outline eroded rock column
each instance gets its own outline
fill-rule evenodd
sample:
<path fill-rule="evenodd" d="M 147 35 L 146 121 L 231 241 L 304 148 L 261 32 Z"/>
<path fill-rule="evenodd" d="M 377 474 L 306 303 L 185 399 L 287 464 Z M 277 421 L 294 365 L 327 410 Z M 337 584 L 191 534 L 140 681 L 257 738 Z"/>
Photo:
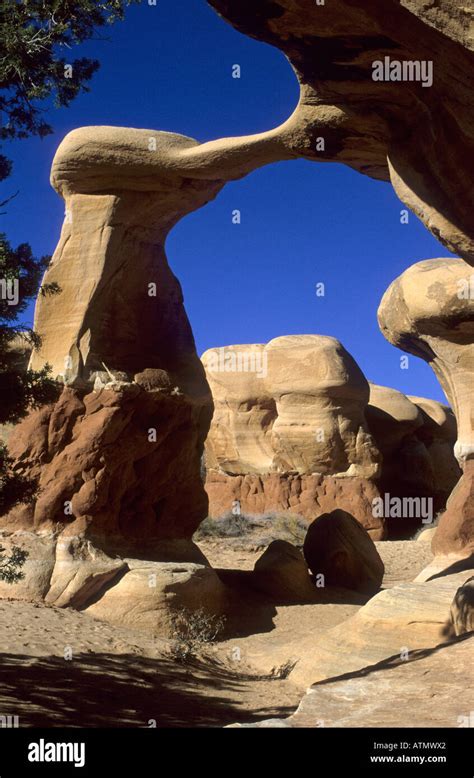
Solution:
<path fill-rule="evenodd" d="M 364 414 L 369 398 L 369 385 L 354 359 L 335 338 L 314 335 L 278 337 L 266 344 L 232 346 L 208 350 L 202 357 L 214 400 L 215 412 L 206 444 L 207 490 L 210 497 L 210 516 L 227 514 L 236 502 L 243 513 L 293 513 L 312 519 L 338 506 L 348 511 L 378 540 L 384 535 L 384 520 L 373 515 L 373 500 L 380 497 L 376 482 L 380 467 L 380 454 L 367 428 Z"/>
<path fill-rule="evenodd" d="M 164 246 L 167 235 L 178 220 L 215 197 L 227 180 L 239 178 L 262 164 L 293 156 L 286 151 L 277 130 L 246 138 L 231 138 L 200 145 L 197 141 L 171 133 L 110 127 L 87 127 L 73 131 L 62 142 L 53 161 L 51 182 L 65 201 L 65 218 L 59 243 L 43 282 L 59 287 L 59 294 L 38 298 L 34 326 L 42 342 L 29 361 L 34 370 L 49 364 L 61 390 L 57 403 L 32 413 L 15 431 L 8 444 L 18 472 L 39 482 L 36 501 L 18 506 L 1 520 L 2 546 L 21 545 L 29 551 L 24 580 L 8 590 L 8 594 L 77 607 L 93 607 L 94 615 L 137 626 L 158 627 L 168 621 L 163 614 L 172 600 L 198 608 L 200 602 L 217 614 L 223 603 L 223 587 L 190 537 L 207 513 L 207 498 L 200 475 L 201 457 L 212 414 L 212 399 L 185 310 L 180 285 L 167 264 Z"/>
<path fill-rule="evenodd" d="M 386 338 L 396 346 L 427 361 L 435 372 L 452 406 L 457 419 L 458 437 L 454 450 L 463 473 L 448 502 L 446 512 L 442 515 L 433 542 L 433 549 L 437 555 L 458 554 L 467 556 L 474 551 L 474 308 L 474 280 L 471 267 L 461 259 L 437 259 L 420 262 L 412 266 L 393 282 L 383 297 L 378 313 L 379 325 Z"/>
<path fill-rule="evenodd" d="M 446 405 L 425 398 L 409 397 L 394 389 L 370 383 L 370 402 L 366 411 L 369 429 L 383 458 L 379 487 L 383 493 L 391 497 L 425 499 L 425 512 L 428 507 L 432 517 L 446 506 L 446 501 L 462 474 L 453 451 L 457 436 L 456 419 L 451 409 Z M 411 538 L 420 526 L 421 515 L 390 517 L 387 523 L 391 537 Z"/>

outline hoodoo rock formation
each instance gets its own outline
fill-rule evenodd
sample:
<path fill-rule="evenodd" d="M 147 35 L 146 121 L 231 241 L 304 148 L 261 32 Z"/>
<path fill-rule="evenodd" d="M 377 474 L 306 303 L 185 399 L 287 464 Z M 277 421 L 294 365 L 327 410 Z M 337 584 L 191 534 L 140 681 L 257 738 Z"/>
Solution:
<path fill-rule="evenodd" d="M 342 162 L 363 173 L 382 180 L 390 180 L 400 198 L 449 249 L 474 265 L 474 228 L 472 217 L 474 206 L 474 101 L 470 77 L 474 69 L 474 39 L 471 7 L 453 0 L 428 3 L 416 0 L 334 0 L 320 4 L 307 0 L 209 0 L 209 4 L 238 30 L 281 49 L 291 62 L 301 85 L 300 102 L 288 124 L 294 149 L 300 155 L 314 160 Z"/>
<path fill-rule="evenodd" d="M 206 446 L 207 487 L 212 517 L 230 512 L 235 501 L 239 502 L 242 512 L 290 511 L 311 519 L 338 506 L 353 514 L 375 539 L 383 537 L 383 520 L 373 517 L 372 500 L 380 496 L 374 481 L 380 471 L 380 455 L 368 430 L 364 414 L 369 398 L 369 385 L 354 359 L 335 338 L 314 335 L 277 337 L 266 345 L 244 345 L 208 350 L 202 358 L 213 397 L 215 410 Z"/>
<path fill-rule="evenodd" d="M 392 497 L 428 497 L 433 499 L 433 513 L 445 507 L 446 501 L 461 473 L 453 452 L 456 436 L 456 421 L 450 408 L 431 400 L 407 397 L 398 391 L 368 383 L 353 359 L 335 338 L 313 335 L 276 338 L 268 344 L 232 346 L 208 350 L 202 357 L 213 398 L 215 410 L 205 449 L 210 515 L 215 518 L 230 512 L 238 504 L 242 513 L 288 512 L 312 519 L 337 507 L 352 513 L 374 538 L 381 538 L 381 525 L 374 516 L 372 500 L 386 492 Z M 403 517 L 398 522 L 391 518 L 386 527 L 393 536 L 410 536 L 420 524 L 420 518 Z"/>
<path fill-rule="evenodd" d="M 65 219 L 59 243 L 44 281 L 59 284 L 62 293 L 55 297 L 38 297 L 34 326 L 42 338 L 42 345 L 33 355 L 30 366 L 35 369 L 49 362 L 55 376 L 60 376 L 69 386 L 103 377 L 107 369 L 131 376 L 146 369 L 166 370 L 182 390 L 199 397 L 207 393 L 202 368 L 196 355 L 192 332 L 184 310 L 180 286 L 167 264 L 164 247 L 167 234 L 182 217 L 204 205 L 218 194 L 226 180 L 240 177 L 261 164 L 276 160 L 282 153 L 281 144 L 275 144 L 271 133 L 245 138 L 211 142 L 202 146 L 192 139 L 171 133 L 111 127 L 84 127 L 69 133 L 60 145 L 53 162 L 51 176 L 52 185 L 65 200 Z"/>
<path fill-rule="evenodd" d="M 8 591 L 15 596 L 44 598 L 53 603 L 96 608 L 96 612 L 122 623 L 148 624 L 175 598 L 199 603 L 199 591 L 216 606 L 223 601 L 222 586 L 190 539 L 206 513 L 207 499 L 200 477 L 200 460 L 212 413 L 212 398 L 184 308 L 180 286 L 167 264 L 164 246 L 168 232 L 182 218 L 214 198 L 227 181 L 239 179 L 264 164 L 299 158 L 340 161 L 371 177 L 391 181 L 400 198 L 448 248 L 465 259 L 422 264 L 419 289 L 430 273 L 429 296 L 419 306 L 413 293 L 405 308 L 403 285 L 396 281 L 386 319 L 388 339 L 432 362 L 452 402 L 459 427 L 457 453 L 464 471 L 434 540 L 438 551 L 472 548 L 472 426 L 467 395 L 472 373 L 472 325 L 465 301 L 456 303 L 451 287 L 474 261 L 474 165 L 474 103 L 470 82 L 474 59 L 469 10 L 445 0 L 430 8 L 418 0 L 332 0 L 320 6 L 309 0 L 209 0 L 211 5 L 241 31 L 283 49 L 302 84 L 297 110 L 279 127 L 260 134 L 204 143 L 174 133 L 112 127 L 86 127 L 71 132 L 60 145 L 53 163 L 51 183 L 66 202 L 65 222 L 45 283 L 59 285 L 60 295 L 38 298 L 34 326 L 42 341 L 29 362 L 34 370 L 49 364 L 64 389 L 56 403 L 32 413 L 8 439 L 17 472 L 38 480 L 38 499 L 17 507 L 0 522 L 2 546 L 27 545 L 29 553 L 24 580 Z M 246 510 L 259 512 L 269 501 L 313 516 L 338 507 L 353 514 L 375 539 L 383 535 L 383 520 L 373 517 L 372 500 L 379 494 L 380 454 L 366 424 L 369 385 L 353 360 L 335 339 L 279 339 L 259 348 L 268 358 L 268 375 L 226 384 L 227 373 L 211 377 L 217 406 L 208 452 L 208 494 L 225 491 L 226 509 L 236 498 Z M 141 562 L 166 565 L 177 562 L 189 568 L 153 570 Z M 407 72 L 409 79 L 401 82 L 396 72 Z M 130 600 L 139 604 L 131 615 Z"/>
<path fill-rule="evenodd" d="M 143 619 L 149 622 L 152 609 L 162 611 L 160 591 L 151 599 L 147 580 L 181 579 L 186 590 L 188 577 L 184 571 L 149 572 L 136 561 L 207 564 L 190 539 L 207 512 L 207 499 L 200 476 L 200 460 L 212 413 L 212 400 L 184 308 L 180 285 L 167 264 L 164 245 L 168 232 L 179 219 L 213 199 L 227 180 L 241 177 L 259 165 L 290 156 L 278 131 L 201 145 L 195 140 L 170 133 L 109 127 L 91 127 L 72 131 L 59 146 L 52 167 L 51 182 L 66 203 L 65 218 L 60 240 L 44 280 L 59 285 L 59 295 L 38 298 L 34 325 L 42 344 L 31 356 L 30 365 L 35 370 L 47 364 L 64 388 L 57 403 L 34 412 L 10 436 L 9 447 L 16 471 L 39 482 L 37 500 L 17 507 L 1 520 L 3 546 L 28 546 L 29 555 L 24 578 L 10 593 L 45 598 L 52 603 L 86 606 L 108 589 L 108 617 L 121 623 L 129 610 L 123 590 L 143 603 Z M 110 593 L 111 582 L 121 589 L 114 598 Z M 201 591 L 209 602 L 209 580 Z M 216 599 L 220 600 L 220 584 L 215 576 Z M 134 623 L 140 622 L 135 609 Z"/>
<path fill-rule="evenodd" d="M 429 497 L 432 501 L 433 516 L 445 507 L 448 498 L 461 475 L 461 471 L 454 454 L 457 432 L 456 421 L 452 410 L 447 406 L 435 401 L 417 397 L 408 397 L 396 390 L 387 387 L 370 384 L 370 397 L 366 412 L 369 429 L 380 451 L 383 460 L 379 483 L 380 491 L 398 497 Z M 419 524 L 419 518 L 412 521 L 405 516 L 398 521 L 394 518 L 390 518 L 389 527 L 392 535 L 399 537 L 410 536 Z"/>
<path fill-rule="evenodd" d="M 384 335 L 394 345 L 427 361 L 432 367 L 453 407 L 458 427 L 458 438 L 454 449 L 463 473 L 451 496 L 433 539 L 433 549 L 437 555 L 456 554 L 467 556 L 474 551 L 474 418 L 473 408 L 474 366 L 474 298 L 471 293 L 472 268 L 461 259 L 437 259 L 419 262 L 411 267 L 392 283 L 382 299 L 378 312 L 379 324 Z"/>
<path fill-rule="evenodd" d="M 38 297 L 34 328 L 41 338 L 41 347 L 34 351 L 29 364 L 34 370 L 47 364 L 65 387 L 56 405 L 34 413 L 18 427 L 10 448 L 20 471 L 39 478 L 40 495 L 35 504 L 20 507 L 4 520 L 3 525 L 84 537 L 110 553 L 133 552 L 151 559 L 167 558 L 166 543 L 188 539 L 206 512 L 206 499 L 199 477 L 199 459 L 212 412 L 211 398 L 184 308 L 180 286 L 168 266 L 163 248 L 166 235 L 179 218 L 215 197 L 223 181 L 201 180 L 188 171 L 180 173 L 172 155 L 195 149 L 197 142 L 167 133 L 109 128 L 84 128 L 70 133 L 59 147 L 52 166 L 52 184 L 65 199 L 66 213 L 61 237 L 44 282 L 58 284 L 61 293 L 53 297 Z M 188 488 L 183 492 L 176 480 L 177 467 Z M 179 558 L 179 552 L 173 550 L 171 559 Z"/>

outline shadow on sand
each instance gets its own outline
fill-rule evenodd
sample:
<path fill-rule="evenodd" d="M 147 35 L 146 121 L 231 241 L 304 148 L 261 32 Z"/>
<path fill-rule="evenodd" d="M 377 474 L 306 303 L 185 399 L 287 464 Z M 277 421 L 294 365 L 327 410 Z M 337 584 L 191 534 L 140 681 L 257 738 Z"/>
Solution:
<path fill-rule="evenodd" d="M 151 659 L 130 654 L 112 655 L 103 653 L 94 655 L 78 654 L 70 662 L 60 657 L 32 657 L 20 655 L 0 654 L 0 714 L 19 715 L 20 727 L 150 727 L 155 720 L 157 727 L 221 727 L 234 722 L 244 721 L 249 722 L 275 716 L 286 716 L 293 712 L 292 708 L 271 706 L 251 711 L 240 706 L 238 701 L 245 693 L 247 683 L 272 684 L 276 681 L 237 674 L 213 660 L 181 664 L 166 658 Z"/>

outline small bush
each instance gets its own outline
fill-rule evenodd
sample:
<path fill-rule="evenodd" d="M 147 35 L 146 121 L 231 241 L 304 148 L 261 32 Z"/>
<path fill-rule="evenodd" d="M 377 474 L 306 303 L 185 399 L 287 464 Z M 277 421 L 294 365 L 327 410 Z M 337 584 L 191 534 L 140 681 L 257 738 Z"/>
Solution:
<path fill-rule="evenodd" d="M 254 525 L 250 519 L 243 515 L 234 515 L 230 513 L 222 517 L 216 519 L 206 518 L 201 524 L 195 534 L 194 538 L 198 540 L 203 538 L 216 537 L 224 538 L 227 537 L 240 537 L 249 533 L 253 530 Z"/>
<path fill-rule="evenodd" d="M 225 617 L 220 617 L 207 613 L 203 608 L 193 611 L 183 608 L 175 612 L 172 618 L 173 636 L 173 643 L 171 647 L 171 653 L 174 659 L 184 662 L 197 657 L 209 644 L 214 643 L 223 630 L 225 623 Z"/>
<path fill-rule="evenodd" d="M 299 661 L 290 659 L 280 666 L 272 669 L 268 677 L 272 680 L 283 680 L 287 679 L 295 667 L 298 662 Z"/>
<path fill-rule="evenodd" d="M 243 514 L 237 515 L 230 513 L 216 519 L 208 518 L 203 521 L 194 536 L 194 540 L 198 542 L 205 539 L 214 538 L 242 538 L 245 546 L 257 543 L 259 547 L 267 546 L 274 540 L 285 540 L 299 548 L 303 547 L 305 537 L 310 522 L 297 514 L 283 513 L 271 513 L 256 515 Z"/>
<path fill-rule="evenodd" d="M 289 541 L 298 548 L 302 548 L 304 543 L 305 538 L 310 522 L 299 515 L 282 513 L 280 514 L 269 514 L 264 517 L 269 523 L 269 527 L 272 534 L 272 539 L 277 539 Z"/>
<path fill-rule="evenodd" d="M 11 550 L 11 554 L 8 558 L 3 554 L 4 548 L 0 547 L 0 580 L 10 584 L 16 583 L 24 578 L 24 574 L 20 569 L 24 564 L 28 556 L 28 552 L 14 545 Z"/>
<path fill-rule="evenodd" d="M 14 471 L 13 467 L 14 463 L 13 459 L 9 457 L 7 448 L 4 443 L 0 440 L 0 515 L 2 515 L 14 506 L 20 502 L 31 503 L 38 494 L 38 486 L 37 479 L 28 478 Z"/>

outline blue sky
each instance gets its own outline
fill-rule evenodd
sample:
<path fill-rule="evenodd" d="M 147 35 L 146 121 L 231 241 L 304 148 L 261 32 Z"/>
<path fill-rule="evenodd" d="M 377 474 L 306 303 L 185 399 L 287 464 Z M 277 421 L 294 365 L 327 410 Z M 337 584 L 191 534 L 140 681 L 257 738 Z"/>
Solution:
<path fill-rule="evenodd" d="M 402 206 L 389 184 L 374 181 L 341 165 L 300 160 L 272 165 L 257 171 L 240 181 L 228 184 L 215 201 L 181 221 L 168 237 L 167 252 L 170 265 L 180 280 L 199 353 L 212 346 L 264 342 L 281 335 L 314 333 L 336 336 L 355 357 L 368 379 L 403 391 L 445 401 L 444 395 L 428 364 L 410 356 L 408 369 L 400 369 L 400 352 L 385 341 L 377 326 L 376 311 L 385 288 L 408 266 L 423 259 L 450 256 L 411 213 L 408 226 L 399 223 Z M 298 86 L 291 67 L 279 50 L 241 35 L 217 16 L 204 0 L 158 0 L 155 7 L 145 2 L 128 10 L 125 21 L 99 34 L 108 40 L 94 40 L 76 50 L 73 56 L 90 56 L 101 60 L 101 68 L 92 81 L 90 94 L 80 96 L 68 109 L 52 110 L 47 117 L 56 132 L 42 141 L 34 138 L 7 145 L 3 151 L 14 161 L 14 175 L 1 184 L 4 198 L 19 188 L 20 194 L 9 205 L 0 227 L 12 243 L 29 242 L 37 255 L 54 253 L 63 216 L 63 203 L 49 185 L 49 171 L 55 149 L 66 133 L 77 126 L 107 124 L 174 131 L 202 140 L 263 131 L 279 124 L 291 114 L 298 100 Z M 232 224 L 232 210 L 241 209 L 242 224 Z M 231 78 L 233 64 L 241 65 L 241 79 Z M 325 297 L 316 297 L 316 283 L 325 283 Z"/>

